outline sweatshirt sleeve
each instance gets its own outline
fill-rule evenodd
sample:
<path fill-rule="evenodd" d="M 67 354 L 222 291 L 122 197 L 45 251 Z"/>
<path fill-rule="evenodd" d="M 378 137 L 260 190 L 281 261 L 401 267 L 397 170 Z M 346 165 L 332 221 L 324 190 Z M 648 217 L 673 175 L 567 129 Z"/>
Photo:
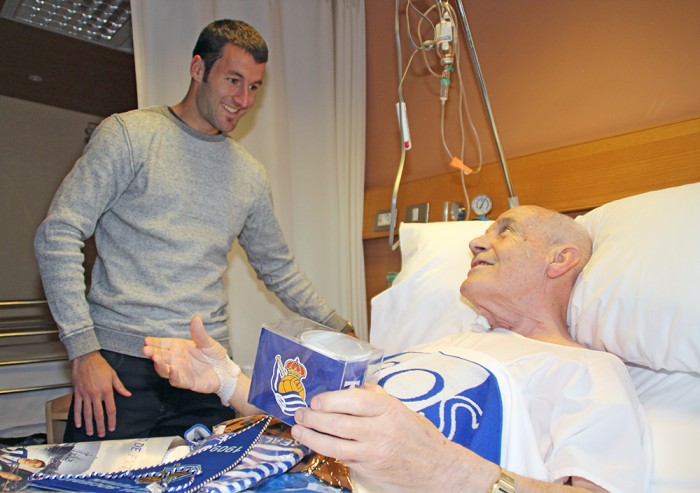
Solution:
<path fill-rule="evenodd" d="M 132 160 L 127 133 L 119 117 L 115 115 L 104 120 L 95 131 L 83 154 L 63 181 L 53 199 L 46 217 L 37 230 L 34 241 L 35 254 L 47 301 L 59 329 L 60 338 L 66 347 L 70 360 L 100 348 L 95 333 L 86 296 L 86 287 L 84 267 L 84 242 L 94 234 L 97 223 L 102 214 L 112 206 L 133 178 L 135 166 Z"/>
<path fill-rule="evenodd" d="M 339 330 L 348 322 L 334 310 L 316 290 L 306 275 L 299 268 L 290 252 L 274 212 L 269 184 L 266 179 L 239 238 L 241 245 L 246 253 L 250 264 L 268 289 L 272 292 L 292 311 L 302 316 Z"/>

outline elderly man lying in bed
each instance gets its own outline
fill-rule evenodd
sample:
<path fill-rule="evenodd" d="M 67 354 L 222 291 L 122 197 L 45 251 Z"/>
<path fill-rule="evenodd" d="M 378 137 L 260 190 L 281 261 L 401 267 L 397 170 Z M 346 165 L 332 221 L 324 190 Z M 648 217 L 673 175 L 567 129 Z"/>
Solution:
<path fill-rule="evenodd" d="M 461 437 L 463 432 L 445 426 L 466 404 L 446 410 L 442 396 L 436 406 L 415 406 L 408 386 L 394 385 L 394 378 L 380 378 L 380 386 L 324 393 L 313 397 L 309 407 L 296 411 L 292 436 L 319 453 L 339 459 L 349 466 L 358 490 L 379 491 L 509 492 L 576 491 L 643 492 L 647 486 L 650 464 L 649 444 L 643 414 L 625 366 L 613 355 L 584 348 L 572 339 L 567 328 L 567 306 L 574 284 L 591 253 L 591 241 L 586 231 L 567 216 L 533 206 L 520 206 L 501 215 L 482 236 L 469 243 L 474 256 L 468 276 L 460 290 L 495 330 L 457 334 L 389 359 L 392 375 L 417 374 L 430 375 L 430 390 L 443 395 L 448 387 L 466 403 L 472 400 L 461 395 L 460 379 L 467 380 L 486 368 L 499 375 L 498 382 L 516 389 L 503 403 L 503 442 L 499 457 L 473 451 L 489 441 L 500 445 L 501 435 L 472 440 Z M 247 402 L 250 380 L 241 374 L 195 316 L 191 328 L 193 341 L 147 338 L 144 353 L 154 361 L 158 373 L 174 385 L 206 393 L 223 392 L 224 400 L 243 413 L 259 412 Z M 468 409 L 478 422 L 479 406 Z M 229 367 L 232 378 L 220 369 Z M 520 435 L 512 429 L 525 426 Z"/>

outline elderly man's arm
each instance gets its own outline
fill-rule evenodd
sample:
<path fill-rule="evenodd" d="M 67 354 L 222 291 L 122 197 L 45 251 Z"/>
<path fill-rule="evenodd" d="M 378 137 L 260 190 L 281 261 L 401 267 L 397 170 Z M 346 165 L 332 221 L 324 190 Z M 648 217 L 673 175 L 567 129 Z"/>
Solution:
<path fill-rule="evenodd" d="M 412 411 L 378 387 L 372 387 L 368 390 L 358 389 L 324 393 L 312 399 L 311 407 L 298 410 L 295 416 L 296 424 L 291 431 L 295 438 L 319 453 L 339 459 L 348 465 L 359 480 L 388 491 L 420 491 L 469 492 L 480 493 L 489 492 L 500 476 L 501 470 L 499 466 L 482 458 L 469 450 L 448 440 L 424 417 Z M 572 486 L 542 482 L 511 474 L 515 479 L 517 492 L 606 492 L 602 488 L 582 478 L 572 478 Z"/>

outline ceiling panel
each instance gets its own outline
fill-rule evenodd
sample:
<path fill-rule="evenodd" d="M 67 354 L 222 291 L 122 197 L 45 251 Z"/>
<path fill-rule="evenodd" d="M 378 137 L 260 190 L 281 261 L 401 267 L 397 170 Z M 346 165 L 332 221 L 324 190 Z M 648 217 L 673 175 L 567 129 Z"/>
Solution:
<path fill-rule="evenodd" d="M 136 84 L 133 54 L 123 49 L 116 49 L 15 21 L 0 18 L 0 49 L 5 56 L 0 68 L 0 94 L 7 96 L 100 116 L 136 108 Z M 0 0 L 0 9 L 5 5 L 5 1 Z"/>
<path fill-rule="evenodd" d="M 126 51 L 133 51 L 131 41 L 131 11 L 130 0 L 5 0 L 0 10 L 1 17 L 83 40 Z"/>

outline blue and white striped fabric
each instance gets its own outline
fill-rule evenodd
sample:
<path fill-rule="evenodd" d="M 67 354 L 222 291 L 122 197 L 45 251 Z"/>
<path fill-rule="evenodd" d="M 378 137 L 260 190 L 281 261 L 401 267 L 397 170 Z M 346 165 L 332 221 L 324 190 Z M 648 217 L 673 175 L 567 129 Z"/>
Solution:
<path fill-rule="evenodd" d="M 299 462 L 305 455 L 309 453 L 309 449 L 292 439 L 273 435 L 263 435 L 257 443 L 237 467 L 208 484 L 202 489 L 203 493 L 234 493 L 246 490 L 266 478 L 284 473 Z"/>
<path fill-rule="evenodd" d="M 430 352 L 413 351 L 396 354 L 386 359 L 378 382 L 385 390 L 428 419 L 450 440 L 460 444 L 494 463 L 501 463 L 501 440 L 503 428 L 503 409 L 501 391 L 497 377 L 484 366 L 468 358 L 440 351 Z"/>

